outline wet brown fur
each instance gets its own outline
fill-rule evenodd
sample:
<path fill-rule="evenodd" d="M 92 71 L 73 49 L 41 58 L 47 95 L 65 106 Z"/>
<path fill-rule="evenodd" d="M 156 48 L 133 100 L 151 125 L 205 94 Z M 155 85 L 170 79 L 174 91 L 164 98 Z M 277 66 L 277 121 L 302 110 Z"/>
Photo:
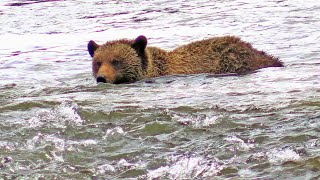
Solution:
<path fill-rule="evenodd" d="M 185 45 L 179 47 L 170 52 L 168 58 L 169 62 L 167 63 L 171 65 L 169 65 L 167 71 L 168 74 L 183 74 L 206 73 L 212 73 L 216 74 L 227 73 L 245 73 L 253 71 L 260 68 L 276 66 L 283 66 L 279 59 L 265 53 L 265 52 L 256 50 L 248 43 L 241 40 L 237 37 L 231 36 L 224 36 L 222 37 L 216 37 L 204 40 L 192 42 L 192 43 Z"/>
<path fill-rule="evenodd" d="M 111 83 L 121 83 L 134 82 L 145 78 L 156 77 L 165 75 L 178 74 L 212 73 L 216 74 L 227 73 L 245 73 L 253 71 L 260 68 L 271 67 L 279 67 L 284 66 L 279 59 L 267 54 L 263 51 L 259 51 L 254 48 L 248 43 L 241 40 L 237 37 L 231 36 L 216 37 L 200 41 L 196 41 L 186 45 L 181 46 L 169 52 L 163 50 L 155 47 L 138 48 L 142 44 L 135 45 L 135 43 L 140 36 L 135 40 L 119 40 L 108 42 L 100 46 L 94 51 L 92 65 L 94 77 L 103 76 Z"/>

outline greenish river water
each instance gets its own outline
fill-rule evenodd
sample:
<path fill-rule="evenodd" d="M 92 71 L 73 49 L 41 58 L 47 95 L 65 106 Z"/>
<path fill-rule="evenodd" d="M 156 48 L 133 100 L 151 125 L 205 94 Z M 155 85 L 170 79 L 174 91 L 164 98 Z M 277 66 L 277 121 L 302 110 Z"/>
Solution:
<path fill-rule="evenodd" d="M 186 0 L 125 1 L 46 0 L 14 1 L 2 0 L 0 7 L 0 179 L 274 179 L 320 179 L 320 173 L 320 32 L 320 2 L 311 0 L 304 1 L 256 0 L 251 1 L 205 0 L 196 1 Z M 156 46 L 169 50 L 186 43 L 214 36 L 237 35 L 257 48 L 279 57 L 286 66 L 282 68 L 265 68 L 251 74 L 236 76 L 217 76 L 206 74 L 161 77 L 124 85 L 97 84 L 92 76 L 90 56 L 86 50 L 87 42 L 92 39 L 98 43 L 121 38 L 134 38 L 142 34 L 148 38 L 149 45 Z"/>

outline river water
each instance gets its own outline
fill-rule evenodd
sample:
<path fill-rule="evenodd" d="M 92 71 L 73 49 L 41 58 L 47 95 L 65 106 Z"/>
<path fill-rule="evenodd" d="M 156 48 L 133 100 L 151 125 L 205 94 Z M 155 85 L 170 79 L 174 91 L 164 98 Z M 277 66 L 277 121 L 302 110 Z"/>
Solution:
<path fill-rule="evenodd" d="M 179 179 L 320 179 L 320 173 L 320 30 L 320 2 L 315 0 L 266 0 L 262 1 L 224 0 L 179 0 L 175 1 L 161 0 L 150 1 L 124 0 L 103 1 L 99 0 L 27 0 L 1 0 L 0 8 L 0 179 Z M 133 38 L 144 34 L 148 39 L 149 45 L 156 46 L 169 50 L 189 42 L 215 36 L 234 35 L 252 43 L 254 47 L 279 57 L 286 66 L 282 68 L 265 68 L 251 74 L 236 76 L 215 76 L 207 74 L 161 77 L 124 85 L 96 84 L 91 71 L 91 59 L 86 49 L 87 42 L 92 39 L 99 43 L 120 38 Z"/>

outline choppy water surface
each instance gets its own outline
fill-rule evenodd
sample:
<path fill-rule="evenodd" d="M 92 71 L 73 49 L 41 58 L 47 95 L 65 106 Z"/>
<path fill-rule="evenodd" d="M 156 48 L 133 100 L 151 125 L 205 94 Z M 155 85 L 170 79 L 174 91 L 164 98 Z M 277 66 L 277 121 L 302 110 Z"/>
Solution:
<path fill-rule="evenodd" d="M 151 1 L 94 1 L 75 0 L 71 1 L 53 0 L 7 1 L 0 1 L 0 173 L 0 178 L 32 179 L 36 178 L 79 179 L 231 179 L 257 178 L 262 179 L 320 179 L 320 152 L 319 148 L 320 118 L 320 2 L 311 0 L 305 1 L 240 1 L 205 0 L 197 1 L 182 0 L 174 1 L 161 0 Z M 240 76 L 214 76 L 206 74 L 183 76 L 169 76 L 123 85 L 96 84 L 91 74 L 91 61 L 86 49 L 87 42 L 92 39 L 100 43 L 119 38 L 134 38 L 142 33 L 149 38 L 149 44 L 169 50 L 181 44 L 214 36 L 236 35 L 251 43 L 257 48 L 279 57 L 287 67 L 263 69 L 251 74 Z"/>

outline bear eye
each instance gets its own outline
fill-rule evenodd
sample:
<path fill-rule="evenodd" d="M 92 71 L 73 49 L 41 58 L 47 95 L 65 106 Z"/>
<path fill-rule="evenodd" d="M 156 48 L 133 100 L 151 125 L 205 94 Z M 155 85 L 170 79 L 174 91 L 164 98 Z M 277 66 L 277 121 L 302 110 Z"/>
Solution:
<path fill-rule="evenodd" d="M 96 64 L 99 68 L 101 66 L 101 62 L 97 61 Z"/>
<path fill-rule="evenodd" d="M 112 65 L 116 67 L 120 66 L 121 62 L 119 59 L 115 59 L 112 61 Z"/>

